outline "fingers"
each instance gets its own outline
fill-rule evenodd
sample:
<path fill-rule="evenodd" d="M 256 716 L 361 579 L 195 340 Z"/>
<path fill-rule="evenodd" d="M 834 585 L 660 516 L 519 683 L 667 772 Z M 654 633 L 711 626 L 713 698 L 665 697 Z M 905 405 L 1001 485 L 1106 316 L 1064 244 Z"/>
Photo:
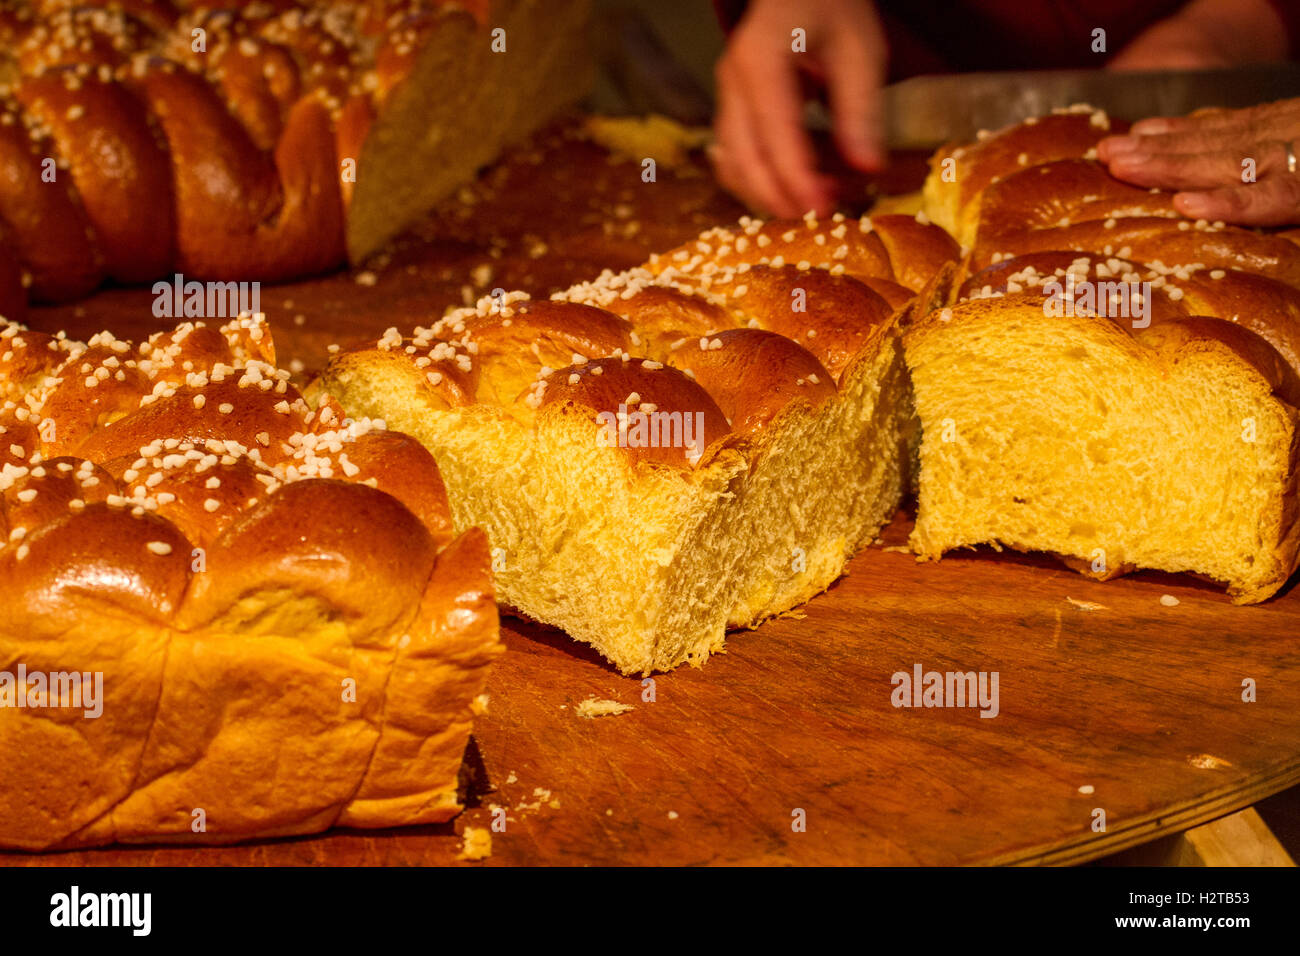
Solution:
<path fill-rule="evenodd" d="M 1098 154 L 1104 163 L 1123 153 L 1137 152 L 1202 153 L 1258 140 L 1262 126 L 1260 117 L 1252 110 L 1203 110 L 1186 117 L 1152 117 L 1134 123 L 1127 135 L 1106 137 L 1098 145 Z"/>
<path fill-rule="evenodd" d="M 887 49 L 882 30 L 872 10 L 865 8 L 863 22 L 836 32 L 830 37 L 824 57 L 836 143 L 841 153 L 849 164 L 862 171 L 876 171 L 884 167 L 883 132 L 883 103 L 879 92 L 884 81 Z"/>
<path fill-rule="evenodd" d="M 1173 203 L 1177 211 L 1190 218 L 1229 222 L 1250 226 L 1279 226 L 1300 222 L 1300 177 L 1291 175 L 1274 177 L 1252 184 L 1224 187 L 1202 192 L 1181 192 L 1175 195 Z"/>
<path fill-rule="evenodd" d="M 1210 152 L 1219 148 L 1255 141 L 1254 137 L 1249 137 L 1235 127 L 1211 134 L 1204 131 L 1196 132 L 1172 132 L 1160 134 L 1144 134 L 1107 137 L 1098 144 L 1098 157 L 1107 162 L 1122 155 L 1140 153 L 1148 155 L 1163 154 L 1196 154 Z"/>
<path fill-rule="evenodd" d="M 738 196 L 752 207 L 765 213 L 781 216 L 798 215 L 790 211 L 798 204 L 786 195 L 763 155 L 753 134 L 756 119 L 749 115 L 746 100 L 720 79 L 718 86 L 718 106 L 715 121 L 715 143 L 710 152 L 718 179 L 724 187 Z"/>
<path fill-rule="evenodd" d="M 1300 135 L 1300 98 L 1233 110 L 1218 108 L 1199 110 L 1185 117 L 1152 117 L 1135 122 L 1128 133 L 1130 137 L 1141 140 L 1148 145 L 1179 152 L 1205 152 L 1209 140 L 1217 140 L 1223 145 L 1267 139 L 1288 139 Z M 1110 137 L 1104 144 L 1124 137 Z M 1099 143 L 1099 155 L 1103 152 Z"/>
<path fill-rule="evenodd" d="M 739 32 L 716 68 L 718 103 L 715 125 L 716 146 L 713 154 L 718 177 L 724 186 L 761 211 L 783 217 L 798 217 L 812 208 L 825 213 L 832 201 L 832 190 L 816 169 L 814 150 L 802 123 L 802 104 L 797 71 L 787 55 L 761 31 Z"/>
<path fill-rule="evenodd" d="M 821 78 L 829 90 L 836 143 L 849 165 L 867 172 L 884 166 L 882 103 L 879 96 L 887 54 L 883 32 L 872 4 L 858 0 L 824 0 L 822 15 L 809 17 L 800 30 L 807 47 L 792 47 L 794 5 L 754 2 L 733 35 L 715 71 L 718 91 L 714 162 L 723 185 L 763 211 L 786 217 L 800 216 L 811 209 L 823 215 L 833 208 L 836 180 L 819 172 L 813 144 L 804 127 L 801 76 Z"/>
<path fill-rule="evenodd" d="M 1131 126 L 1130 133 L 1143 136 L 1199 130 L 1205 131 L 1216 128 L 1237 125 L 1243 122 L 1240 112 L 1217 108 L 1198 110 L 1184 117 L 1151 117 L 1138 121 Z"/>
<path fill-rule="evenodd" d="M 751 62 L 745 72 L 749 80 L 742 88 L 753 135 L 787 201 L 785 209 L 772 211 L 784 216 L 798 216 L 813 208 L 820 213 L 827 211 L 832 199 L 817 172 L 815 152 L 803 124 L 803 103 L 796 68 L 787 58 L 764 57 L 761 62 Z"/>
<path fill-rule="evenodd" d="M 1208 189 L 1231 184 L 1241 184 L 1244 157 L 1240 152 L 1224 150 L 1202 153 L 1152 153 L 1143 148 L 1114 155 L 1108 165 L 1113 176 L 1139 186 L 1184 190 Z M 1285 156 L 1285 148 L 1279 143 L 1272 143 L 1264 153 L 1269 158 L 1266 162 L 1256 156 L 1261 174 L 1277 167 L 1278 156 Z"/>
<path fill-rule="evenodd" d="M 1300 222 L 1300 175 L 1287 170 L 1287 142 L 1300 142 L 1300 100 L 1289 100 L 1241 110 L 1204 110 L 1187 117 L 1153 117 L 1134 124 L 1127 136 L 1108 137 L 1097 145 L 1097 155 L 1115 177 L 1140 186 L 1180 190 L 1173 200 L 1176 211 L 1191 217 L 1258 226 Z M 1243 181 L 1246 171 L 1254 174 Z"/>
<path fill-rule="evenodd" d="M 1265 226 L 1300 222 L 1300 176 L 1287 170 L 1286 148 L 1281 142 L 1261 144 L 1254 157 L 1245 157 L 1239 152 L 1226 151 L 1198 154 L 1149 155 L 1141 152 L 1123 153 L 1112 160 L 1108 168 L 1116 177 L 1141 186 L 1182 190 L 1172 199 L 1175 210 L 1190 218 L 1229 222 L 1242 225 Z M 1255 175 L 1249 182 L 1242 182 L 1246 159 L 1255 159 Z"/>

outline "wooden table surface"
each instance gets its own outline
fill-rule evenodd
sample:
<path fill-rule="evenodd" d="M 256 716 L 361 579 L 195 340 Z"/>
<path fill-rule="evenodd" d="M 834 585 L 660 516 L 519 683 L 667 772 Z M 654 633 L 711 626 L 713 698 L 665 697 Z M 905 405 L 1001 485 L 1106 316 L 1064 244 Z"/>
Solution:
<path fill-rule="evenodd" d="M 438 864 L 454 862 L 464 826 L 491 827 L 494 806 L 507 810 L 487 864 L 938 864 L 1080 862 L 1219 816 L 1300 781 L 1300 599 L 1289 590 L 1259 607 L 1233 608 L 1220 591 L 1193 579 L 1148 572 L 1104 584 L 1084 579 L 1047 558 L 977 550 L 923 565 L 901 549 L 911 520 L 902 512 L 878 545 L 859 555 L 839 583 L 795 613 L 730 637 L 726 654 L 654 679 L 652 702 L 640 678 L 626 678 L 558 632 L 507 618 L 502 628 L 509 651 L 491 675 L 491 712 L 479 721 L 466 760 L 467 811 L 452 824 L 387 831 L 334 831 L 314 837 L 215 848 L 121 847 L 48 855 L 0 854 L 0 862 L 19 865 Z M 463 295 L 500 285 L 540 291 L 636 262 L 738 212 L 695 164 L 644 185 L 635 162 L 614 163 L 589 145 L 549 137 L 500 166 L 370 268 L 262 291 L 283 359 L 318 367 L 326 346 L 433 319 Z M 999 714 L 987 720 L 975 708 L 895 708 L 893 673 L 923 670 L 998 672 Z M 80 304 L 32 311 L 30 325 L 85 334 L 104 327 L 132 335 L 172 323 L 152 316 L 148 290 L 108 290 Z M 591 719 L 578 716 L 576 706 L 589 697 L 632 704 L 628 713 Z M 1254 681 L 1256 702 L 1242 701 L 1245 680 Z M 1105 812 L 1105 832 L 1094 830 L 1098 809 Z"/>

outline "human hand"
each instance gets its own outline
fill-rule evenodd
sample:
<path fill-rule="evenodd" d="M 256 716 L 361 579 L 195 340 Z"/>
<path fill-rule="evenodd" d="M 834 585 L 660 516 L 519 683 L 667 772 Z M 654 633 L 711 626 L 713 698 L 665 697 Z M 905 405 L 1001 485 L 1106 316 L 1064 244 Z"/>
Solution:
<path fill-rule="evenodd" d="M 1180 190 L 1173 198 L 1174 209 L 1188 217 L 1257 226 L 1273 226 L 1300 223 L 1300 173 L 1295 162 L 1300 135 L 1300 98 L 1245 109 L 1200 111 L 1183 118 L 1150 118 L 1134 124 L 1128 136 L 1111 136 L 1098 143 L 1098 157 L 1115 177 L 1142 186 Z"/>
<path fill-rule="evenodd" d="M 883 167 L 880 89 L 884 77 L 887 52 L 884 34 L 873 4 L 865 0 L 753 0 L 731 37 L 715 69 L 718 101 L 712 157 L 720 183 L 750 204 L 772 215 L 796 218 L 811 209 L 825 215 L 835 200 L 835 180 L 818 171 L 812 143 L 803 125 L 802 78 L 823 82 L 828 90 L 836 145 L 850 166 L 866 172 Z M 804 30 L 804 51 L 796 52 L 793 30 Z"/>

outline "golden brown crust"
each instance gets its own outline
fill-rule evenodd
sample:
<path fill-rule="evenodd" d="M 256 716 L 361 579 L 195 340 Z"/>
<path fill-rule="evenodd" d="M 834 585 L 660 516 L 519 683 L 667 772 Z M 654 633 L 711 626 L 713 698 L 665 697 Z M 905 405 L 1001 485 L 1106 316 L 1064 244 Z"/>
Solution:
<path fill-rule="evenodd" d="M 729 326 L 734 322 L 725 307 L 711 297 L 700 294 L 693 288 L 654 284 L 647 284 L 619 297 L 615 307 L 645 341 L 638 343 L 652 357 L 661 358 L 677 344 L 684 340 L 693 340 Z M 622 348 L 633 350 L 630 343 Z"/>
<path fill-rule="evenodd" d="M 327 0 L 287 0 L 214 6 L 171 0 L 78 0 L 16 0 L 6 5 L 0 31 L 0 73 L 6 85 L 0 96 L 0 259 L 11 258 L 17 269 L 0 269 L 0 305 L 11 318 L 19 314 L 8 302 L 76 299 L 107 278 L 136 283 L 180 272 L 202 279 L 277 280 L 323 271 L 345 261 L 345 211 L 356 183 L 356 167 L 385 100 L 409 78 L 431 39 L 451 21 L 472 35 L 490 20 L 487 2 L 449 4 L 444 0 L 365 0 L 347 5 Z"/>
<path fill-rule="evenodd" d="M 249 634 L 280 625 L 273 617 L 280 603 L 315 601 L 331 613 L 340 615 L 355 643 L 365 644 L 400 627 L 416 613 L 434 563 L 435 545 L 423 524 L 393 497 L 363 485 L 329 479 L 312 479 L 286 484 L 227 528 L 208 555 L 206 573 L 196 575 L 176 623 L 187 631 L 220 623 L 220 629 Z M 309 535 L 303 533 L 303 517 L 314 514 L 330 514 L 331 521 L 318 523 Z M 245 609 L 240 602 L 268 594 Z"/>
<path fill-rule="evenodd" d="M 1146 262 L 1160 262 L 1172 267 L 1195 264 L 1210 268 L 1234 268 L 1265 275 L 1293 285 L 1300 284 L 1300 248 L 1280 237 L 1217 223 L 1185 220 L 1173 213 L 1169 193 L 1153 193 L 1115 181 L 1097 163 L 1076 160 L 1044 164 L 1019 171 L 989 187 L 980 198 L 979 232 L 973 255 L 976 269 L 990 263 L 993 257 L 1052 250 L 1078 250 Z"/>
<path fill-rule="evenodd" d="M 539 408 L 558 406 L 566 412 L 579 410 L 593 419 L 592 442 L 605 442 L 604 447 L 619 447 L 632 463 L 651 462 L 682 468 L 693 468 L 713 445 L 731 432 L 730 424 L 709 393 L 681 371 L 648 359 L 613 358 L 596 360 L 560 369 L 548 377 Z M 635 428 L 649 429 L 649 422 L 663 421 L 652 416 L 666 416 L 670 428 L 680 421 L 678 431 L 684 435 L 690 428 L 692 441 L 659 441 L 639 438 Z"/>
<path fill-rule="evenodd" d="M 944 262 L 958 257 L 959 247 L 943 229 L 915 217 L 891 215 L 850 219 L 838 213 L 823 221 L 811 214 L 800 220 L 758 220 L 744 217 L 736 228 L 716 227 L 678 248 L 652 257 L 645 267 L 655 274 L 673 272 L 702 278 L 755 266 L 790 266 L 828 271 L 833 275 L 890 280 L 916 293 Z"/>
<path fill-rule="evenodd" d="M 94 502 L 82 508 L 63 510 L 52 520 L 24 531 L 20 538 L 11 533 L 9 546 L 0 550 L 0 598 L 3 602 L 0 633 L 7 637 L 26 635 L 52 637 L 107 609 L 157 627 L 172 619 L 181 603 L 189 581 L 190 546 L 173 524 L 154 515 L 103 502 Z"/>
<path fill-rule="evenodd" d="M 502 594 L 511 606 L 595 646 L 624 673 L 645 673 L 701 661 L 722 647 L 727 626 L 751 626 L 810 598 L 839 576 L 849 555 L 873 539 L 905 491 L 909 452 L 916 433 L 897 337 L 900 317 L 917 296 L 903 282 L 920 283 L 927 302 L 949 289 L 922 274 L 928 261 L 951 274 L 955 244 L 921 221 L 891 220 L 893 254 L 867 221 L 840 217 L 826 223 L 741 221 L 738 229 L 710 229 L 697 241 L 639 267 L 572 286 L 539 305 L 521 293 L 498 294 L 406 335 L 392 328 L 375 344 L 333 356 L 320 381 L 354 411 L 385 415 L 425 441 L 444 465 L 459 522 L 481 521 L 502 553 Z M 470 399 L 444 393 L 448 365 L 474 385 Z M 909 246 L 927 244 L 911 264 L 903 265 Z M 822 254 L 828 269 L 793 256 Z M 815 466 L 799 467 L 803 455 L 815 456 Z M 844 263 L 876 274 L 851 275 Z"/>
<path fill-rule="evenodd" d="M 1122 131 L 1103 112 L 1087 109 L 1055 113 L 1011 126 L 993 135 L 983 136 L 974 143 L 956 144 L 938 150 L 931 159 L 931 180 L 926 187 L 944 182 L 941 175 L 946 160 L 953 160 L 952 182 L 958 197 L 957 208 L 965 208 L 990 187 L 1017 170 L 1058 160 L 1082 156 L 1105 136 Z"/>
<path fill-rule="evenodd" d="M 28 469 L 0 493 L 0 526 L 7 534 L 14 528 L 36 529 L 56 520 L 69 511 L 75 500 L 85 505 L 106 501 L 111 496 L 119 494 L 119 482 L 110 472 L 85 460 L 69 457 L 54 457 Z"/>
<path fill-rule="evenodd" d="M 1226 345 L 1257 372 L 1268 384 L 1275 395 L 1292 407 L 1300 408 L 1300 377 L 1293 366 L 1264 338 L 1242 325 L 1212 316 L 1193 315 L 1176 317 L 1173 321 L 1140 331 L 1136 337 L 1142 344 L 1171 352 L 1193 340 L 1213 341 Z"/>
<path fill-rule="evenodd" d="M 1022 292 L 1063 295 L 1076 288 L 1075 296 L 1108 288 L 1105 302 L 1091 301 L 1089 306 L 1128 331 L 1162 327 L 1168 323 L 1198 319 L 1198 328 L 1230 345 L 1240 343 L 1244 356 L 1284 395 L 1291 395 L 1292 373 L 1282 374 L 1281 365 L 1300 370 L 1300 289 L 1278 280 L 1236 269 L 1151 265 L 1113 256 L 1068 252 L 1040 252 L 1008 257 L 969 276 L 957 293 L 959 300 Z M 1211 330 L 1230 324 L 1250 333 L 1242 336 L 1227 330 L 1217 337 Z M 1257 348 L 1266 342 L 1273 357 L 1260 358 Z"/>
<path fill-rule="evenodd" d="M 988 186 L 980 196 L 979 224 L 984 242 L 1007 232 L 1055 227 L 1077 222 L 1115 218 L 1150 217 L 1180 218 L 1172 207 L 1172 194 L 1146 190 L 1112 178 L 1097 162 L 1080 159 L 1062 159 L 1013 169 Z"/>
<path fill-rule="evenodd" d="M 122 282 L 139 282 L 165 274 L 175 259 L 172 169 L 165 149 L 151 127 L 144 104 L 119 84 L 96 75 L 82 76 L 65 66 L 26 79 L 15 92 L 28 118 L 50 131 L 54 154 L 67 159 L 72 192 L 79 198 L 98 250 L 103 252 L 106 276 Z M 82 143 L 94 144 L 94 150 L 81 148 Z M 50 278 L 55 285 L 60 281 L 57 275 Z"/>
<path fill-rule="evenodd" d="M 559 368 L 590 357 L 603 356 L 633 349 L 634 336 L 631 325 L 618 315 L 589 305 L 529 299 L 506 309 L 497 309 L 485 315 L 474 315 L 465 322 L 461 341 L 471 343 L 478 373 L 478 398 L 504 404 L 523 393 L 535 379 L 540 367 Z"/>
<path fill-rule="evenodd" d="M 889 257 L 895 282 L 916 293 L 948 262 L 958 260 L 961 252 L 959 245 L 945 230 L 917 217 L 894 214 L 870 216 L 870 229 L 881 241 Z M 850 272 L 857 277 L 866 280 L 869 274 Z"/>
<path fill-rule="evenodd" d="M 847 275 L 833 275 L 824 270 L 806 269 L 786 265 L 780 267 L 756 266 L 737 278 L 733 289 L 732 308 L 761 327 L 792 339 L 812 353 L 837 380 L 848 364 L 876 328 L 889 322 L 895 311 L 885 300 L 862 283 Z"/>
<path fill-rule="evenodd" d="M 446 547 L 454 535 L 444 484 L 433 457 L 423 445 L 409 435 L 392 431 L 370 431 L 357 437 L 347 444 L 341 455 L 344 466 L 344 474 L 351 480 L 363 483 L 372 482 L 373 486 L 397 499 L 421 521 L 438 548 Z"/>
<path fill-rule="evenodd" d="M 70 733 L 80 714 L 0 708 L 0 845 L 37 849 L 140 839 L 234 840 L 321 830 L 339 820 L 370 827 L 445 820 L 456 814 L 457 771 L 487 667 L 499 652 L 487 545 L 479 531 L 453 538 L 451 514 L 437 465 L 418 442 L 368 421 L 346 421 L 327 395 L 311 410 L 272 364 L 274 348 L 262 318 L 242 318 L 219 329 L 189 324 L 137 344 L 100 335 L 86 344 L 6 326 L 0 329 L 0 655 L 33 670 L 99 672 L 106 688 L 105 719 Z M 248 757 L 261 749 L 277 754 L 271 779 Z M 209 830 L 190 830 L 194 807 L 205 809 Z M 77 780 L 70 793 L 53 784 Z"/>
<path fill-rule="evenodd" d="M 839 265 L 846 274 L 892 278 L 894 273 L 886 247 L 871 229 L 869 219 L 861 223 L 840 218 L 824 221 L 811 216 L 801 220 L 742 220 L 739 229 L 720 227 L 707 231 L 683 246 L 651 258 L 649 267 L 654 270 L 670 267 L 690 274 L 701 269 L 722 270 L 743 265 L 796 265 L 805 261 L 812 268 L 829 270 Z"/>
<path fill-rule="evenodd" d="M 673 356 L 674 364 L 692 374 L 693 379 L 713 397 L 735 434 L 750 435 L 766 425 L 792 401 L 801 400 L 815 406 L 835 395 L 836 389 L 833 378 L 812 353 L 782 335 L 758 329 L 730 329 L 682 345 Z"/>
<path fill-rule="evenodd" d="M 915 294 L 903 281 L 921 285 L 931 264 L 942 270 L 959 251 L 942 230 L 911 217 L 878 217 L 889 238 L 876 237 L 872 219 L 850 220 L 838 215 L 829 220 L 761 221 L 744 218 L 736 229 L 715 228 L 677 250 L 655 257 L 644 267 L 603 275 L 538 302 L 519 292 L 487 297 L 407 336 L 391 328 L 373 348 L 345 352 L 332 359 L 326 380 L 413 382 L 427 407 L 440 410 L 483 403 L 528 424 L 539 409 L 565 403 L 591 416 L 626 413 L 701 414 L 705 425 L 701 451 L 729 434 L 754 436 L 796 398 L 815 406 L 836 392 L 836 383 L 862 352 L 877 346 Z M 706 458 L 685 454 L 682 447 L 616 442 L 630 463 L 647 462 L 690 470 Z M 825 262 L 786 261 L 788 256 L 817 253 Z"/>

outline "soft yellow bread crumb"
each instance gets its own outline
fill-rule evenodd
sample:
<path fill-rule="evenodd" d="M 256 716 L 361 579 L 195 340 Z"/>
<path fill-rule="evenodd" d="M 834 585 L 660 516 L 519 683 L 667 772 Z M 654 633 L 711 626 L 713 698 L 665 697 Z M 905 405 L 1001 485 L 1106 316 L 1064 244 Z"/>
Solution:
<path fill-rule="evenodd" d="M 1300 419 L 1261 372 L 1226 343 L 1183 322 L 1166 322 L 1142 330 L 1091 315 L 1047 316 L 1042 296 L 1020 293 L 957 303 L 946 321 L 933 312 L 911 326 L 904 341 L 922 431 L 917 519 L 910 544 L 924 558 L 984 543 L 1062 555 L 1095 569 L 1151 568 L 1177 573 L 1191 571 L 1225 583 L 1235 603 L 1256 603 L 1274 594 L 1290 575 L 1296 552 L 1291 532 L 1292 452 Z"/>
<path fill-rule="evenodd" d="M 874 216 L 889 214 L 895 214 L 914 215 L 922 210 L 926 204 L 923 192 L 918 190 L 910 193 L 882 196 L 877 199 L 870 209 L 870 214 Z"/>
<path fill-rule="evenodd" d="M 462 835 L 462 850 L 457 859 L 469 861 L 479 861 L 490 857 L 492 849 L 492 841 L 490 829 L 466 826 Z"/>
<path fill-rule="evenodd" d="M 591 116 L 584 122 L 584 132 L 587 137 L 618 157 L 639 161 L 651 156 L 660 167 L 671 168 L 685 163 L 691 150 L 701 147 L 711 135 L 707 129 L 686 127 L 664 116 L 651 114 L 644 117 L 625 117 Z"/>
<path fill-rule="evenodd" d="M 581 702 L 576 709 L 577 716 L 589 719 L 604 716 L 616 716 L 635 709 L 632 705 L 622 703 L 612 700 L 598 699 L 593 696 Z"/>
<path fill-rule="evenodd" d="M 1066 601 L 1078 608 L 1085 611 L 1107 610 L 1106 606 L 1090 601 L 1076 599 L 1067 596 Z"/>

